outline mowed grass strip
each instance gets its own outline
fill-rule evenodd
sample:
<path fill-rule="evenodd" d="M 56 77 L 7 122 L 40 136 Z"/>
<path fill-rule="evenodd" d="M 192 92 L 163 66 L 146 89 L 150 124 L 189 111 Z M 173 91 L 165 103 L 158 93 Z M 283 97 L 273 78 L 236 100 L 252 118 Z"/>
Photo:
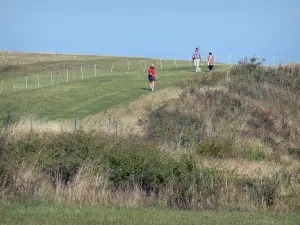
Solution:
<path fill-rule="evenodd" d="M 106 75 L 77 81 L 39 88 L 11 93 L 3 93 L 0 97 L 0 119 L 3 120 L 7 117 L 7 112 L 11 109 L 12 116 L 17 120 L 21 116 L 25 116 L 29 114 L 33 114 L 46 120 L 65 119 L 69 119 L 73 117 L 75 111 L 77 111 L 79 117 L 85 117 L 107 109 L 129 103 L 142 95 L 151 94 L 150 90 L 147 90 L 148 86 L 147 73 L 121 73 L 113 75 Z M 186 79 L 197 76 L 201 76 L 201 73 L 197 73 L 191 72 L 191 69 L 187 67 L 173 69 L 170 71 L 164 71 L 158 72 L 158 79 L 155 90 L 159 90 L 171 86 L 175 83 L 179 83 Z"/>
<path fill-rule="evenodd" d="M 46 204 L 37 204 L 27 203 L 23 204 L 2 202 L 0 205 L 0 224 L 47 224 L 45 225 L 56 224 L 103 224 L 142 225 L 152 224 L 163 225 L 174 225 L 197 224 L 216 225 L 220 224 L 225 225 L 231 225 L 235 224 L 244 225 L 277 225 L 281 224 L 288 225 L 292 225 L 300 224 L 300 214 L 294 213 L 279 214 L 279 213 L 261 213 L 216 211 L 204 211 L 200 212 L 192 211 L 183 211 L 159 208 L 140 208 L 122 207 L 84 206 L 69 206 Z"/>

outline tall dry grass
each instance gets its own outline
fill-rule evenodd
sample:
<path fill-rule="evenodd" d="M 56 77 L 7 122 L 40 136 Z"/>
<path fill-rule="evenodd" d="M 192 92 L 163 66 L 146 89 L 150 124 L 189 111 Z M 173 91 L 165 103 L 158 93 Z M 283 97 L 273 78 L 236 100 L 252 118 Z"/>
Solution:
<path fill-rule="evenodd" d="M 180 189 L 176 183 L 171 182 L 155 196 L 148 196 L 138 184 L 121 189 L 113 190 L 110 186 L 110 182 L 105 173 L 95 170 L 94 164 L 88 164 L 81 167 L 71 183 L 66 184 L 58 179 L 53 181 L 36 166 L 29 165 L 25 163 L 13 172 L 12 183 L 8 188 L 3 183 L 0 189 L 1 198 L 14 198 L 27 199 L 25 198 L 63 203 L 85 205 L 131 206 L 136 206 L 140 207 L 149 206 L 174 207 L 175 208 L 200 210 L 203 209 L 226 209 L 256 211 L 270 211 L 287 212 L 299 210 L 299 196 L 295 198 L 300 189 L 297 177 L 286 178 L 284 173 L 278 173 L 276 180 L 279 184 L 274 193 L 272 183 L 268 183 L 266 179 L 259 179 L 256 186 L 246 186 L 243 188 L 238 187 L 234 180 L 226 177 L 222 177 L 222 182 L 215 193 L 204 197 L 199 191 L 195 182 L 191 182 L 188 186 L 188 199 L 182 199 L 180 193 Z M 214 186 L 214 180 L 211 180 L 211 185 Z M 295 195 L 292 198 L 287 195 Z"/>

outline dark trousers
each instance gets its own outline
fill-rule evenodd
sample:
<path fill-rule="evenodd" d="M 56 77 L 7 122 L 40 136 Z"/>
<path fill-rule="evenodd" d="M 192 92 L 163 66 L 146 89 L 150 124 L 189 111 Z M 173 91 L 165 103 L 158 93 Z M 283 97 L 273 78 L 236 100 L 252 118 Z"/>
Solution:
<path fill-rule="evenodd" d="M 209 65 L 208 67 L 210 72 L 211 71 L 212 71 L 214 67 L 214 65 Z"/>

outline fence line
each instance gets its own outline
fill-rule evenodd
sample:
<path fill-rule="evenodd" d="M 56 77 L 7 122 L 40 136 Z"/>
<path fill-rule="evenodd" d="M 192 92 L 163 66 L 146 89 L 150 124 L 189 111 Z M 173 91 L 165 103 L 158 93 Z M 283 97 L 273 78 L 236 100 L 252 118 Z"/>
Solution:
<path fill-rule="evenodd" d="M 120 73 L 127 74 L 131 72 L 146 72 L 147 66 L 147 60 L 133 60 L 121 61 L 115 60 L 117 61 L 111 61 L 112 64 L 105 63 L 101 64 L 95 64 L 77 65 L 73 67 L 62 70 L 50 71 L 50 81 L 49 78 L 49 72 L 45 72 L 36 74 L 36 80 L 30 75 L 26 75 L 25 80 L 23 76 L 15 77 L 11 79 L 6 80 L 4 86 L 4 80 L 1 81 L 0 91 L 0 95 L 4 93 L 10 92 L 14 92 L 36 88 L 44 87 L 67 82 L 77 81 L 81 79 L 96 77 L 103 75 L 122 74 Z M 152 63 L 148 62 L 148 66 L 153 63 L 155 64 L 158 70 L 162 71 L 168 68 L 178 68 L 180 64 L 180 66 L 192 66 L 192 60 L 177 60 L 175 56 L 173 60 L 163 60 L 162 58 L 156 59 L 152 59 Z M 300 61 L 288 57 L 288 65 L 300 62 Z M 230 64 L 234 61 L 231 52 L 228 56 L 227 63 L 223 64 Z M 275 66 L 276 58 L 274 55 L 272 63 Z"/>
<path fill-rule="evenodd" d="M 26 117 L 22 117 L 14 116 L 12 110 L 8 110 L 6 116 L 2 117 L 3 124 L 1 120 L 0 127 L 0 134 L 4 132 L 10 132 L 16 129 L 16 130 L 20 129 L 24 132 L 32 133 L 34 130 L 36 131 L 43 130 L 44 132 L 47 126 L 47 122 L 44 123 L 41 117 L 39 115 L 34 121 L 32 113 Z M 120 129 L 120 124 L 118 118 L 112 118 L 110 114 L 107 120 L 108 120 L 108 124 L 103 123 L 103 121 L 99 122 L 101 126 L 98 126 L 99 131 L 105 130 L 109 135 L 113 134 L 116 137 L 118 137 Z M 87 128 L 78 122 L 79 120 L 77 111 L 75 111 L 73 118 L 73 128 L 72 125 L 72 120 L 66 119 L 70 121 L 67 126 L 62 129 L 69 132 L 85 129 Z M 58 121 L 52 120 L 51 119 L 50 124 L 54 121 L 54 123 Z M 54 131 L 51 126 L 50 130 Z M 61 128 L 56 128 L 61 131 Z M 98 124 L 93 124 L 96 126 Z"/>
<path fill-rule="evenodd" d="M 23 76 L 14 77 L 6 81 L 4 86 L 4 80 L 1 81 L 0 94 L 14 92 L 36 88 L 54 85 L 54 84 L 69 83 L 67 82 L 77 81 L 81 79 L 96 77 L 103 75 L 111 75 L 115 74 L 140 72 L 142 73 L 146 72 L 147 68 L 147 60 L 132 60 L 125 63 L 121 61 L 112 62 L 111 66 L 109 68 L 109 64 L 105 63 L 101 64 L 97 64 L 77 65 L 71 68 L 67 68 L 62 70 L 58 70 L 46 72 L 40 72 L 33 77 L 33 75 L 29 75 Z M 177 62 L 172 64 L 173 60 L 168 60 L 164 62 L 162 59 L 156 60 L 152 60 L 151 64 L 154 63 L 161 72 L 163 69 L 163 63 L 165 66 L 165 68 L 177 67 Z M 11 90 L 9 86 L 13 88 Z M 148 61 L 149 65 L 151 63 Z"/>

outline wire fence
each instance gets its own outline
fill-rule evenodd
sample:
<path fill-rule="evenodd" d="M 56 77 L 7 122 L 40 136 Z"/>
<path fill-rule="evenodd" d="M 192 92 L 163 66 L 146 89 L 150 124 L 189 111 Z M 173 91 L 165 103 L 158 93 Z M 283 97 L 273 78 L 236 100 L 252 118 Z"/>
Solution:
<path fill-rule="evenodd" d="M 75 111 L 73 115 L 68 118 L 64 118 L 63 120 L 49 120 L 45 119 L 41 116 L 34 115 L 20 116 L 15 113 L 11 110 L 8 110 L 6 116 L 2 117 L 2 122 L 0 125 L 0 133 L 20 133 L 43 132 L 47 132 L 51 131 L 58 132 L 74 132 L 78 130 L 93 130 L 104 131 L 109 134 L 117 137 L 119 132 L 123 130 L 121 126 L 123 125 L 118 118 L 111 115 L 107 115 L 106 117 L 99 118 L 88 121 L 84 117 L 80 117 L 76 111 Z"/>
<path fill-rule="evenodd" d="M 51 71 L 44 71 L 34 74 L 29 74 L 20 76 L 16 76 L 8 77 L 5 79 L 0 80 L 0 94 L 15 92 L 38 88 L 83 80 L 86 79 L 96 77 L 116 75 L 123 75 L 137 73 L 145 73 L 150 65 L 153 63 L 156 65 L 157 70 L 161 71 L 179 67 L 192 65 L 189 61 L 178 60 L 174 59 L 173 61 L 168 60 L 156 59 L 152 59 L 154 60 L 114 61 L 110 60 L 102 64 L 98 64 L 72 65 L 66 68 L 62 69 L 58 69 L 56 68 Z"/>

